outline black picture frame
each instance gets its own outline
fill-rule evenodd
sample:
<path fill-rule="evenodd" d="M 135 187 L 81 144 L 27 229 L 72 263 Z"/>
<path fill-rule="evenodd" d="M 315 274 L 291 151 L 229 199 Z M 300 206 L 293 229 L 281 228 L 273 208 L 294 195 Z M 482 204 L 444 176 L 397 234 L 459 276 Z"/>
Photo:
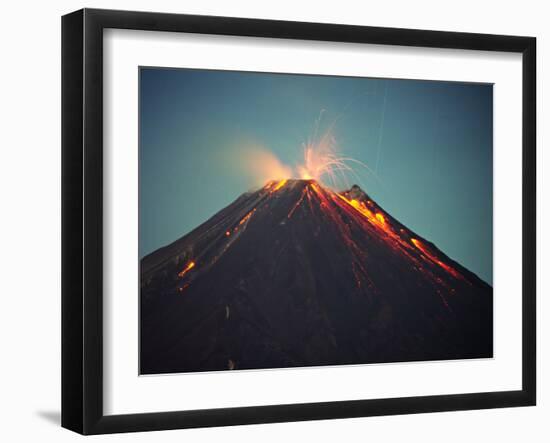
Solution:
<path fill-rule="evenodd" d="M 83 9 L 64 16 L 62 20 L 62 426 L 82 434 L 94 434 L 293 421 L 524 406 L 535 405 L 536 401 L 536 104 L 536 38 L 524 37 L 325 24 L 157 13 Z M 102 268 L 103 264 L 103 146 L 103 30 L 108 28 L 309 40 L 509 52 L 522 54 L 523 77 L 522 120 L 523 185 L 522 330 L 522 389 L 514 391 L 469 393 L 460 394 L 264 406 L 117 415 L 104 415 L 103 408 Z"/>

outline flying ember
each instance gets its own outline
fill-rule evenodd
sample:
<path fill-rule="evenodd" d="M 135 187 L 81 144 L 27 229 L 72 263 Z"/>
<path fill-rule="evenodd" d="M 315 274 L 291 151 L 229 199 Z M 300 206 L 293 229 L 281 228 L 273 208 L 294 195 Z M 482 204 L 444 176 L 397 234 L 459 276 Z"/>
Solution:
<path fill-rule="evenodd" d="M 316 122 L 312 137 L 302 144 L 303 156 L 301 160 L 292 166 L 285 164 L 272 152 L 262 146 L 252 146 L 244 147 L 242 153 L 239 157 L 239 166 L 245 174 L 253 178 L 255 184 L 264 184 L 264 189 L 275 192 L 284 186 L 288 179 L 314 180 L 334 190 L 349 188 L 351 182 L 363 183 L 360 177 L 372 177 L 377 180 L 376 175 L 365 163 L 348 156 L 342 155 L 341 148 L 337 142 L 333 129 L 334 122 L 323 132 L 319 131 L 322 113 Z"/>

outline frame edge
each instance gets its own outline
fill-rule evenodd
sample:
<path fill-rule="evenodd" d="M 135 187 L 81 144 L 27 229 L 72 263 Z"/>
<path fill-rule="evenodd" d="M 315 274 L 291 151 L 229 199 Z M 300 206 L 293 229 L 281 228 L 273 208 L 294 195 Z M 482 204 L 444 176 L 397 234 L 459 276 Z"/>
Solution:
<path fill-rule="evenodd" d="M 536 38 L 338 25 L 220 17 L 84 9 L 64 16 L 62 23 L 62 261 L 62 426 L 82 434 L 96 434 L 327 419 L 536 405 L 536 328 L 535 324 L 536 298 L 535 266 L 536 262 L 536 181 L 535 173 L 536 157 Z M 401 46 L 443 47 L 523 53 L 523 240 L 523 369 L 522 390 L 514 391 L 301 404 L 277 405 L 104 416 L 102 408 L 102 302 L 101 298 L 102 256 L 102 225 L 102 32 L 104 28 L 164 30 L 224 35 L 239 35 L 332 41 L 351 41 L 375 44 L 395 44 L 407 36 L 411 38 Z"/>
<path fill-rule="evenodd" d="M 62 317 L 62 330 L 61 347 L 62 351 L 61 426 L 79 433 L 84 433 L 83 411 L 84 407 L 83 386 L 84 380 L 83 347 L 83 228 L 84 224 L 83 211 L 83 130 L 84 120 L 83 79 L 84 75 L 83 54 L 84 34 L 84 11 L 80 10 L 62 17 L 62 36 L 61 41 L 62 63 L 62 91 L 61 95 L 62 107 L 62 148 Z"/>
<path fill-rule="evenodd" d="M 522 386 L 530 405 L 536 405 L 537 368 L 536 341 L 536 294 L 537 290 L 536 275 L 537 256 L 536 251 L 537 224 L 536 159 L 537 154 L 536 149 L 536 37 L 527 38 L 522 53 L 522 95 L 522 124 L 523 184 L 522 215 L 523 231 L 522 235 L 523 245 L 522 256 L 523 254 L 522 317 Z"/>

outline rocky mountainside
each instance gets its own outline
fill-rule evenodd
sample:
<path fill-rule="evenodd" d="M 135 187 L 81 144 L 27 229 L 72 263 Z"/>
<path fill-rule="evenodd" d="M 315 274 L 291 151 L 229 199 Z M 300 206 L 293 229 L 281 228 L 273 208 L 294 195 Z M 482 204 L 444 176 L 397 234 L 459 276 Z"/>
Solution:
<path fill-rule="evenodd" d="M 245 194 L 184 237 L 144 258 L 141 263 L 141 296 L 140 365 L 142 374 L 241 369 L 268 368 L 493 357 L 493 288 L 393 218 L 357 186 L 339 194 L 312 180 L 284 180 L 271 182 L 258 191 Z"/>

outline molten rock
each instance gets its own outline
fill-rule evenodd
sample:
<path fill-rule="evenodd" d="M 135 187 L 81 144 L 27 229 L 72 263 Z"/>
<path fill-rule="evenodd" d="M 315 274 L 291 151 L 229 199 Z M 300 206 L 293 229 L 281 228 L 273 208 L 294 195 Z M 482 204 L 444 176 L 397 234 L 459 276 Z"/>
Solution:
<path fill-rule="evenodd" d="M 141 263 L 141 374 L 372 363 L 423 360 L 438 360 L 493 357 L 492 287 L 390 216 L 357 186 L 338 194 L 311 180 L 284 180 L 270 183 L 258 191 L 245 194 L 184 237 L 144 258 Z"/>

